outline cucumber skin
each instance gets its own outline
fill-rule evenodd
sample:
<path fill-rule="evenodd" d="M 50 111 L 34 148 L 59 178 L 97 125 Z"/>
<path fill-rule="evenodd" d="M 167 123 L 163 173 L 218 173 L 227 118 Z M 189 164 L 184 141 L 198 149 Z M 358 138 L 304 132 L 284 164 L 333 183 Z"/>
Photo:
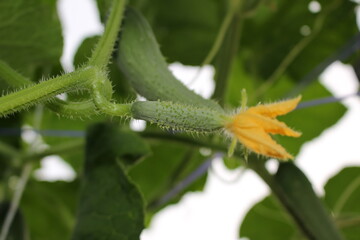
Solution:
<path fill-rule="evenodd" d="M 226 116 L 218 111 L 209 109 L 208 107 L 200 107 L 182 104 L 183 103 L 175 103 L 163 101 L 164 102 L 156 101 L 142 101 L 138 102 L 133 102 L 131 109 L 132 117 L 136 119 L 140 119 L 154 123 L 166 128 L 196 132 L 211 132 L 219 129 L 223 127 L 226 121 Z"/>
<path fill-rule="evenodd" d="M 118 66 L 126 76 L 131 85 L 137 92 L 148 100 L 153 101 L 159 100 L 164 101 L 179 102 L 190 105 L 203 106 L 222 112 L 223 110 L 220 105 L 213 101 L 205 99 L 190 90 L 178 80 L 173 75 L 169 70 L 166 62 L 160 51 L 159 47 L 149 24 L 144 17 L 134 10 L 129 8 L 126 13 L 118 49 L 117 62 Z"/>

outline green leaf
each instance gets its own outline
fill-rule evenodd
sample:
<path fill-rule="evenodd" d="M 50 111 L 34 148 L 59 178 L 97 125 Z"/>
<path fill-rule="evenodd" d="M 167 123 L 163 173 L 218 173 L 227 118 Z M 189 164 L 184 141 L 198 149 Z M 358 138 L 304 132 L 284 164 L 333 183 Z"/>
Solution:
<path fill-rule="evenodd" d="M 24 220 L 23 215 L 19 209 L 18 209 L 15 214 L 10 228 L 8 232 L 6 240 L 25 240 L 29 239 L 27 230 L 25 224 Z M 2 202 L 0 205 L 0 226 L 3 226 L 5 218 L 8 212 L 10 207 L 10 203 L 6 202 Z"/>
<path fill-rule="evenodd" d="M 61 31 L 61 26 L 57 15 L 56 6 L 57 0 L 44 1 L 34 0 L 15 0 L 11 1 L 0 1 L 0 58 L 6 61 L 14 68 L 29 77 L 32 77 L 35 72 L 38 68 L 48 68 L 58 63 L 62 52 L 62 47 L 63 43 Z"/>
<path fill-rule="evenodd" d="M 79 187 L 79 183 L 77 181 L 73 182 L 46 182 L 30 181 L 27 185 L 23 196 L 21 202 L 20 208 L 23 212 L 26 223 L 29 230 L 31 239 L 42 240 L 60 240 L 69 239 L 74 223 L 75 210 L 76 204 L 76 198 Z"/>
<path fill-rule="evenodd" d="M 332 213 L 335 217 L 338 225 L 347 240 L 357 240 L 360 235 L 360 208 L 359 204 L 360 198 L 360 167 L 347 167 L 342 170 L 328 181 L 324 187 L 325 191 L 325 195 L 324 200 L 328 207 L 332 209 Z"/>
<path fill-rule="evenodd" d="M 313 13 L 309 11 L 308 2 L 301 1 L 295 2 L 290 2 L 285 0 L 271 1 L 268 5 L 263 4 L 245 24 L 241 50 L 245 59 L 247 69 L 262 79 L 268 78 L 288 53 L 292 51 L 299 42 L 307 37 L 301 34 L 301 28 L 309 28 L 311 33 L 315 31 L 314 23 L 318 20 L 319 30 L 306 45 L 303 49 L 298 47 L 300 53 L 296 59 L 292 62 L 287 70 L 287 74 L 294 80 L 298 80 L 314 68 L 322 61 L 331 55 L 358 32 L 355 16 L 355 10 L 356 3 L 351 1 L 319 1 L 322 9 L 319 13 Z"/>
<path fill-rule="evenodd" d="M 239 236 L 242 237 L 246 237 L 252 240 L 276 240 L 297 239 L 296 236 L 299 236 L 299 232 L 298 232 L 289 216 L 285 213 L 274 196 L 270 195 L 254 205 L 251 209 L 246 215 L 241 225 Z"/>
<path fill-rule="evenodd" d="M 236 157 L 232 157 L 224 156 L 223 159 L 224 164 L 229 170 L 233 170 L 238 168 L 243 165 L 243 163 L 240 159 Z"/>
<path fill-rule="evenodd" d="M 99 118 L 82 120 L 76 119 L 70 119 L 62 117 L 61 118 L 55 113 L 44 107 L 41 114 L 41 122 L 40 126 L 38 130 L 43 131 L 44 135 L 42 137 L 45 143 L 51 147 L 57 146 L 65 143 L 69 143 L 75 140 L 82 138 L 82 134 L 86 128 L 86 126 L 99 120 Z M 81 169 L 83 161 L 83 148 L 79 148 L 78 151 L 72 151 L 66 152 L 60 155 L 65 161 L 71 165 L 76 172 L 79 172 Z M 24 122 L 32 126 L 36 126 L 33 113 L 25 113 Z"/>
<path fill-rule="evenodd" d="M 157 40 L 160 44 L 162 53 L 166 57 L 168 62 L 173 62 L 178 61 L 188 65 L 200 65 L 210 50 L 225 14 L 226 2 L 217 0 L 199 0 L 195 1 L 189 0 L 175 0 L 171 1 L 161 0 L 154 0 L 150 1 L 146 0 L 136 0 L 128 2 L 132 6 L 137 9 L 146 17 L 155 33 Z M 100 11 L 101 19 L 104 23 L 111 1 L 107 0 L 97 0 L 97 4 Z M 206 11 L 203 10 L 206 5 Z"/>
<path fill-rule="evenodd" d="M 162 197 L 172 189 L 181 181 L 185 178 L 193 171 L 204 161 L 204 157 L 200 155 L 198 149 L 177 143 L 158 141 L 151 141 L 152 155 L 146 158 L 132 169 L 129 173 L 131 177 L 138 185 L 144 195 L 144 197 L 150 208 L 155 208 L 156 210 L 160 207 L 164 207 L 163 205 L 159 206 L 158 205 Z M 188 188 L 183 191 L 170 202 L 177 201 L 186 191 L 193 190 L 201 190 L 205 182 L 206 176 L 196 181 Z"/>
<path fill-rule="evenodd" d="M 184 64 L 191 65 L 199 65 L 204 59 L 211 47 L 213 43 L 225 13 L 226 2 L 215 0 L 199 0 L 195 1 L 189 0 L 177 0 L 173 1 L 159 0 L 154 1 L 134 1 L 133 5 L 141 11 L 148 19 L 154 31 L 161 48 L 162 53 L 166 56 L 168 62 L 180 61 Z M 206 11 L 203 10 L 206 5 Z"/>
<path fill-rule="evenodd" d="M 82 186 L 77 216 L 77 221 L 72 239 L 111 239 L 122 240 L 139 239 L 139 235 L 144 227 L 144 213 L 142 196 L 136 187 L 128 177 L 125 172 L 123 166 L 128 166 L 149 152 L 147 145 L 138 137 L 134 133 L 121 132 L 118 128 L 108 124 L 98 124 L 88 129 L 86 148 L 85 169 L 82 181 Z"/>
<path fill-rule="evenodd" d="M 302 145 L 306 142 L 310 141 L 320 135 L 324 130 L 329 128 L 337 123 L 345 113 L 347 109 L 340 103 L 331 103 L 305 108 L 295 110 L 286 115 L 278 118 L 289 126 L 303 133 L 299 138 L 276 136 L 277 141 L 287 149 L 291 153 L 296 155 L 300 150 Z M 313 100 L 318 98 L 331 96 L 328 90 L 317 81 L 315 81 L 302 92 L 302 102 Z"/>

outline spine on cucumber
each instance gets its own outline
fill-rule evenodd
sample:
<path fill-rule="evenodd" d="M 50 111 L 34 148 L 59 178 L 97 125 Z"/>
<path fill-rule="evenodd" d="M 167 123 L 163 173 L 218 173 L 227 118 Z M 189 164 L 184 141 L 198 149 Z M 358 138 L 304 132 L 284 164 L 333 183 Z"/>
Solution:
<path fill-rule="evenodd" d="M 216 102 L 205 99 L 190 90 L 177 79 L 172 74 L 168 69 L 167 63 L 161 53 L 154 35 L 149 24 L 144 17 L 134 10 L 129 8 L 127 10 L 121 34 L 118 51 L 117 63 L 127 78 L 130 83 L 137 92 L 148 100 L 155 101 L 155 100 L 176 102 L 203 107 L 207 107 L 220 112 L 224 111 Z"/>

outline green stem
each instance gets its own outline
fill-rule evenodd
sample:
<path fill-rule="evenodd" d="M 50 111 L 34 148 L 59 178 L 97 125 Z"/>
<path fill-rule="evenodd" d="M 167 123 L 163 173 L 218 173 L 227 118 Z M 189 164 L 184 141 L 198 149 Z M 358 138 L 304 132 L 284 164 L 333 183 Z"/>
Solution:
<path fill-rule="evenodd" d="M 349 218 L 341 219 L 336 220 L 337 227 L 338 225 L 339 227 L 339 228 L 343 229 L 349 227 L 360 226 L 360 216 L 357 216 Z"/>
<path fill-rule="evenodd" d="M 355 191 L 359 188 L 360 184 L 360 176 L 359 176 L 346 187 L 343 192 L 340 196 L 335 205 L 333 209 L 334 214 L 335 216 L 339 215 L 346 203 Z"/>
<path fill-rule="evenodd" d="M 210 63 L 214 58 L 220 49 L 225 37 L 229 27 L 233 19 L 236 12 L 236 9 L 229 7 L 229 9 L 220 27 L 219 31 L 213 44 L 208 54 L 205 58 L 201 65 L 201 67 L 206 65 Z"/>
<path fill-rule="evenodd" d="M 232 66 L 233 61 L 240 43 L 239 42 L 243 21 L 243 18 L 239 14 L 235 14 L 232 18 L 231 24 L 229 27 L 217 58 L 215 65 L 217 71 L 215 76 L 216 88 L 214 94 L 214 98 L 219 100 L 221 105 L 223 105 L 225 101 L 224 96 L 225 96 L 228 84 L 229 76 Z"/>
<path fill-rule="evenodd" d="M 111 103 L 107 97 L 106 99 L 107 92 L 105 92 L 107 88 L 103 86 L 109 86 L 107 85 L 111 84 L 107 78 L 106 78 L 105 74 L 101 72 L 97 72 L 96 78 L 92 84 L 92 98 L 96 107 L 105 113 L 114 116 L 131 116 L 131 104 L 117 104 L 112 102 Z"/>
<path fill-rule="evenodd" d="M 100 39 L 88 63 L 88 65 L 100 67 L 103 67 L 107 65 L 110 59 L 118 34 L 122 20 L 125 7 L 126 3 L 126 0 L 114 0 L 109 18 L 106 23 L 106 27 L 104 33 Z"/>
<path fill-rule="evenodd" d="M 52 101 L 46 104 L 46 107 L 53 111 L 61 116 L 69 118 L 78 118 L 82 119 L 85 118 L 85 119 L 98 114 L 98 111 L 92 100 L 84 100 L 80 102 L 64 101 L 60 99 L 56 98 L 55 97 Z"/>
<path fill-rule="evenodd" d="M 62 116 L 69 117 L 77 117 L 84 118 L 96 114 L 96 108 L 92 101 L 88 100 L 80 102 L 74 102 L 64 101 L 57 98 L 54 98 L 51 102 L 46 104 L 47 107 L 58 114 Z M 34 83 L 17 72 L 8 65 L 4 61 L 0 60 L 0 78 L 6 82 L 9 86 L 14 88 L 18 87 L 22 87 L 29 86 L 33 85 Z"/>
<path fill-rule="evenodd" d="M 64 92 L 77 90 L 86 89 L 93 78 L 96 69 L 88 68 L 83 68 L 85 69 L 80 69 L 75 72 L 71 73 L 58 77 L 45 81 L 10 94 L 4 96 L 0 98 L 0 115 L 4 115 L 15 112 L 23 108 L 26 108 L 39 102 L 46 100 L 48 100 L 56 95 Z"/>

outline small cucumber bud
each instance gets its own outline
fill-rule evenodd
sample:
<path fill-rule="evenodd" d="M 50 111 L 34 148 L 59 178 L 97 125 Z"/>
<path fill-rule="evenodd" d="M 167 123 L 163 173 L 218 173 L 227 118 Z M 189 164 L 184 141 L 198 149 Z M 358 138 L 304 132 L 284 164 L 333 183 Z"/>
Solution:
<path fill-rule="evenodd" d="M 132 116 L 136 119 L 140 119 L 154 123 L 166 128 L 196 132 L 209 132 L 217 130 L 224 126 L 226 117 L 224 113 L 204 107 L 199 107 L 178 103 L 154 101 L 146 101 L 144 102 L 137 102 L 133 103 L 131 108 Z"/>

